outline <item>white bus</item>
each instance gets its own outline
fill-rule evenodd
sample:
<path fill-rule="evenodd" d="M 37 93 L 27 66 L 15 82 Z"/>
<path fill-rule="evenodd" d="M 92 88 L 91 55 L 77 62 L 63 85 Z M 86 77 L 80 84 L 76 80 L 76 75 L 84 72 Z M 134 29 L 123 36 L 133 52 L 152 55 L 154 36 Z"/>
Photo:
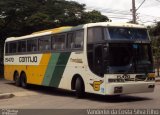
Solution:
<path fill-rule="evenodd" d="M 150 92 L 154 92 L 155 82 L 155 77 L 153 65 L 152 53 L 151 46 L 151 42 L 146 28 L 142 26 L 133 24 L 125 23 L 99 22 L 101 23 L 91 23 L 78 26 L 74 27 L 63 27 L 37 32 L 29 35 L 18 37 L 11 37 L 6 39 L 4 49 L 4 71 L 5 79 L 10 80 L 14 80 L 16 85 L 24 87 L 27 87 L 28 84 L 33 84 L 46 86 L 60 88 L 70 90 L 75 90 L 77 97 L 82 97 L 85 92 L 98 94 L 103 95 L 115 95 L 135 93 Z"/>

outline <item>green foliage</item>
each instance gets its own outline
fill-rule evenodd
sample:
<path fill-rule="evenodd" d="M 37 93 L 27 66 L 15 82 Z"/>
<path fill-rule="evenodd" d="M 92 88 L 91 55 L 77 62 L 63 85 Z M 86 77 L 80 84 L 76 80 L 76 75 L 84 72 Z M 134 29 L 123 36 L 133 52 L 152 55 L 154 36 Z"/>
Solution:
<path fill-rule="evenodd" d="M 150 28 L 150 35 L 155 36 L 160 36 L 160 22 L 157 22 L 156 26 Z"/>
<path fill-rule="evenodd" d="M 152 37 L 152 43 L 153 55 L 156 57 L 154 58 L 159 58 L 160 56 L 160 37 Z"/>
<path fill-rule="evenodd" d="M 61 0 L 1 0 L 0 3 L 0 34 L 1 38 L 5 38 L 11 36 L 17 36 L 29 34 L 35 31 L 36 31 L 53 28 L 61 26 L 73 26 L 86 23 L 92 22 L 96 22 L 109 21 L 109 19 L 105 16 L 100 13 L 101 12 L 95 11 L 85 12 L 85 6 L 86 5 L 77 3 L 77 2 Z"/>
<path fill-rule="evenodd" d="M 148 28 L 150 31 L 149 32 L 151 36 L 152 44 L 152 46 L 154 58 L 156 65 L 158 64 L 159 65 L 158 63 L 160 63 L 160 61 L 156 61 L 159 60 L 160 60 L 160 22 L 159 22 L 155 25 L 157 26 L 152 27 L 148 27 Z"/>
<path fill-rule="evenodd" d="M 26 19 L 36 12 L 37 10 L 38 12 L 38 7 L 40 3 L 39 3 L 35 0 L 13 0 L 15 1 L 9 0 L 1 0 L 0 3 L 0 18 L 4 20 L 4 21 L 3 25 L 1 22 L 0 27 L 0 33 L 2 37 L 14 36 L 23 34 L 22 28 L 25 26 Z"/>
<path fill-rule="evenodd" d="M 157 68 L 158 74 L 159 77 L 160 60 L 160 22 L 159 22 L 154 26 L 148 26 L 147 28 L 149 31 L 150 37 L 151 35 L 152 47 L 153 54 L 154 64 L 155 68 Z"/>
<path fill-rule="evenodd" d="M 98 11 L 95 10 L 88 12 L 85 12 L 83 15 L 84 22 L 88 23 L 90 23 L 88 22 L 93 23 L 101 21 L 104 22 L 105 21 L 109 21 L 109 20 L 106 16 L 100 15 L 102 14 Z"/>

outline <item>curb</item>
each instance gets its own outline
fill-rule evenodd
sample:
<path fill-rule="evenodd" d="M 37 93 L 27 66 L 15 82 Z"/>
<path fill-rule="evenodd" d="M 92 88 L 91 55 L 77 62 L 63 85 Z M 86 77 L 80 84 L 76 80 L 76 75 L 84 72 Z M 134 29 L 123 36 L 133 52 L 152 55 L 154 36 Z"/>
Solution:
<path fill-rule="evenodd" d="M 14 95 L 10 93 L 3 93 L 1 94 L 0 95 L 0 99 L 6 99 L 14 97 Z"/>

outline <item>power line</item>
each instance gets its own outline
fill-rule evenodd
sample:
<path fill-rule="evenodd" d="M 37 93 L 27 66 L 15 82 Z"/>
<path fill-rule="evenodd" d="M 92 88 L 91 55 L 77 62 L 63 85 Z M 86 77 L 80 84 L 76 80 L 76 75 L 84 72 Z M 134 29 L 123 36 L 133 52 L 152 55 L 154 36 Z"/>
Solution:
<path fill-rule="evenodd" d="M 159 3 L 158 5 L 156 0 L 147 0 L 145 6 L 144 4 L 144 8 L 152 7 L 156 7 L 160 5 Z M 151 3 L 151 1 L 152 1 L 152 2 Z"/>
<path fill-rule="evenodd" d="M 157 0 L 155 1 L 160 2 L 160 0 Z"/>
<path fill-rule="evenodd" d="M 147 21 L 137 20 L 143 23 L 157 23 L 157 21 Z"/>
<path fill-rule="evenodd" d="M 115 19 L 123 19 L 121 20 L 125 19 L 131 21 L 132 17 L 130 16 L 132 15 L 130 11 L 128 10 L 122 10 L 118 9 L 117 11 L 117 9 L 105 8 L 101 8 L 94 6 L 91 6 L 87 7 L 88 12 L 90 10 L 95 10 L 100 11 L 104 16 L 105 14 L 108 18 Z M 137 19 L 137 21 L 142 22 L 156 22 L 152 20 L 160 20 L 160 17 L 153 16 L 149 15 L 141 14 L 142 13 L 138 14 L 137 15 L 136 11 L 140 9 L 142 5 L 147 1 L 145 0 L 143 0 L 140 4 L 137 9 L 135 8 L 135 15 Z M 160 5 L 160 4 L 155 4 L 152 6 Z M 157 1 L 160 2 L 160 0 Z M 155 3 L 157 0 L 154 2 Z M 133 14 L 133 9 L 132 12 Z M 150 3 L 149 5 L 151 5 Z"/>
<path fill-rule="evenodd" d="M 108 18 L 113 19 L 121 19 L 119 20 L 123 19 L 121 20 L 126 19 L 129 21 L 131 21 L 131 14 L 129 14 L 125 13 L 127 14 L 119 13 L 116 11 L 118 10 L 108 9 L 105 11 L 103 8 L 103 12 L 102 12 L 104 16 L 105 14 Z M 139 19 L 136 21 L 139 21 L 143 23 L 152 22 L 152 23 L 156 21 L 152 21 L 155 20 L 160 20 L 160 17 L 153 16 L 144 14 L 140 14 L 139 16 L 140 17 L 136 19 Z M 119 9 L 118 11 L 120 11 Z M 142 20 L 144 21 L 141 21 Z"/>
<path fill-rule="evenodd" d="M 136 10 L 136 11 L 143 5 L 146 0 L 144 0 L 139 6 Z"/>
<path fill-rule="evenodd" d="M 152 15 L 140 14 L 141 17 L 146 17 L 159 18 L 160 20 L 160 17 L 152 16 Z"/>
<path fill-rule="evenodd" d="M 108 16 L 109 18 L 122 19 L 126 19 L 130 20 L 132 19 L 125 17 L 127 18 L 123 17 L 118 17 L 114 16 L 116 17 L 112 16 Z"/>
<path fill-rule="evenodd" d="M 111 13 L 109 14 L 113 13 L 111 14 L 123 15 L 131 15 L 133 14 L 125 13 L 114 12 L 110 12 L 104 11 L 101 13 Z"/>
<path fill-rule="evenodd" d="M 137 10 L 143 5 L 146 0 L 143 0 L 143 1 L 136 10 L 135 4 L 135 0 L 132 0 L 132 13 L 133 19 L 133 23 L 136 23 L 136 17 L 137 19 L 136 14 Z"/>
<path fill-rule="evenodd" d="M 99 11 L 103 14 L 107 15 L 108 17 L 108 14 L 113 14 L 114 16 L 114 14 L 120 17 L 128 16 L 132 15 L 130 12 L 122 10 L 106 9 L 101 8 L 97 8 L 89 7 L 89 10 L 94 10 L 95 9 Z"/>
<path fill-rule="evenodd" d="M 130 13 L 130 11 L 124 10 L 111 9 L 101 8 L 93 6 L 91 6 L 86 8 L 93 10 L 94 10 L 94 9 L 108 12 L 113 12 L 126 13 Z"/>

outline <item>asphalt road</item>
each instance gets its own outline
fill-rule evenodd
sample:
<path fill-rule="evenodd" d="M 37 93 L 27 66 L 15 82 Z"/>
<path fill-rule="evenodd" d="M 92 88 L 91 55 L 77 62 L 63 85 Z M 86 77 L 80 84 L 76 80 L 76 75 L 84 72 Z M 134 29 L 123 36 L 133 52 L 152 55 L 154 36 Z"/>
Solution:
<path fill-rule="evenodd" d="M 86 94 L 86 97 L 83 99 L 77 99 L 75 96 L 74 92 L 56 89 L 47 87 L 37 86 L 32 86 L 28 89 L 24 89 L 20 87 L 15 86 L 12 82 L 3 80 L 0 80 L 0 93 L 13 93 L 15 96 L 11 98 L 7 99 L 0 99 L 0 108 L 6 108 L 13 109 L 11 108 L 22 109 L 148 109 L 153 108 L 151 109 L 156 109 L 160 108 L 160 82 L 156 83 L 155 91 L 152 93 L 143 93 L 135 94 L 125 95 L 118 97 L 103 96 L 90 94 Z"/>

